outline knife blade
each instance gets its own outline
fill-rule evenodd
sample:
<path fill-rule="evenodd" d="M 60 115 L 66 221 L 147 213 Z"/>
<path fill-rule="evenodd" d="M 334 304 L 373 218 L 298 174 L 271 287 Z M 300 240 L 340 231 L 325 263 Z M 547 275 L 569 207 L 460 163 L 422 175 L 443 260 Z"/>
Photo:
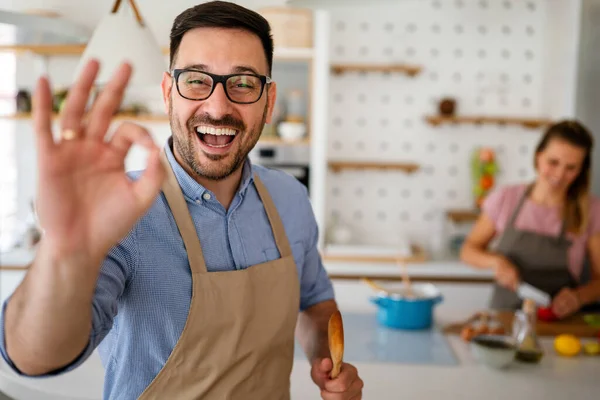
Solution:
<path fill-rule="evenodd" d="M 524 282 L 519 285 L 517 292 L 518 296 L 522 299 L 531 299 L 539 306 L 545 307 L 549 307 L 551 303 L 551 296 L 545 292 L 527 283 Z"/>

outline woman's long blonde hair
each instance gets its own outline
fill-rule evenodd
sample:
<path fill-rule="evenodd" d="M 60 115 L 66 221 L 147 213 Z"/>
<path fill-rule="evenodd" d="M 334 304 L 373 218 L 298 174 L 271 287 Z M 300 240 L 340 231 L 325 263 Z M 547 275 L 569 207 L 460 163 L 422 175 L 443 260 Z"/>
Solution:
<path fill-rule="evenodd" d="M 554 139 L 558 139 L 585 150 L 585 157 L 579 174 L 569 187 L 567 193 L 567 198 L 563 210 L 563 217 L 565 221 L 567 231 L 577 234 L 583 233 L 587 227 L 589 216 L 589 198 L 591 175 L 591 155 L 593 147 L 593 137 L 585 126 L 579 122 L 574 120 L 564 120 L 550 126 L 545 133 L 538 145 L 535 153 L 534 164 L 537 169 L 537 155 L 545 149 L 550 141 Z"/>

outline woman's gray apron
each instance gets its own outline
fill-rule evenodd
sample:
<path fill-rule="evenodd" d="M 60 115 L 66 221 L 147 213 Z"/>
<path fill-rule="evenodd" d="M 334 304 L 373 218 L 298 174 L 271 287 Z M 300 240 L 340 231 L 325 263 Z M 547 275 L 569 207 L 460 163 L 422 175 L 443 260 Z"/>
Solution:
<path fill-rule="evenodd" d="M 570 272 L 568 266 L 568 250 L 572 242 L 566 238 L 565 225 L 563 221 L 559 236 L 551 236 L 523 230 L 516 229 L 514 224 L 519 213 L 532 188 L 530 184 L 519 202 L 509 221 L 497 247 L 496 252 L 506 257 L 517 267 L 521 280 L 528 283 L 549 294 L 554 297 L 563 287 L 577 287 L 577 282 Z M 516 293 L 495 283 L 490 306 L 494 309 L 520 309 L 522 301 Z"/>

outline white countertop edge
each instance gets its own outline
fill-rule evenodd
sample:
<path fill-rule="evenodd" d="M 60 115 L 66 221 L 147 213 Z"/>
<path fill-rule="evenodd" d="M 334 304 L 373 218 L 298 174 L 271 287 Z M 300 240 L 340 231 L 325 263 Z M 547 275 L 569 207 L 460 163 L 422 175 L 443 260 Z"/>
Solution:
<path fill-rule="evenodd" d="M 493 277 L 492 271 L 486 270 L 479 270 L 457 260 L 434 260 L 421 263 L 411 263 L 407 264 L 407 269 L 410 277 L 424 277 L 478 279 L 488 279 Z M 353 276 L 358 275 L 367 275 L 393 277 L 401 277 L 401 272 L 397 264 L 381 262 L 376 263 L 356 262 L 324 261 L 324 265 L 326 270 L 329 274 L 338 276 L 343 275 Z M 33 252 L 25 250 L 17 250 L 0 254 L 0 266 L 24 266 L 30 263 L 33 259 Z"/>
<path fill-rule="evenodd" d="M 407 270 L 410 277 L 427 277 L 480 279 L 485 280 L 493 277 L 492 271 L 486 270 L 479 270 L 469 266 L 459 261 L 430 261 L 428 262 L 407 265 Z M 394 263 L 369 263 L 331 262 L 324 262 L 325 268 L 330 275 L 367 275 L 397 277 L 401 277 L 401 269 Z"/>

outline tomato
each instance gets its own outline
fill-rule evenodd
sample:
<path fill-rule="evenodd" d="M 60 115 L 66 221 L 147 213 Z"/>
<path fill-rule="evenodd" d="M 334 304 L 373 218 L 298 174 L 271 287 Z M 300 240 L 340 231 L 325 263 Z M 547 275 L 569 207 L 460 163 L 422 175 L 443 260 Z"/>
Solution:
<path fill-rule="evenodd" d="M 537 316 L 538 320 L 544 321 L 547 322 L 555 321 L 559 318 L 555 315 L 552 310 L 551 307 L 539 307 L 537 310 Z"/>

